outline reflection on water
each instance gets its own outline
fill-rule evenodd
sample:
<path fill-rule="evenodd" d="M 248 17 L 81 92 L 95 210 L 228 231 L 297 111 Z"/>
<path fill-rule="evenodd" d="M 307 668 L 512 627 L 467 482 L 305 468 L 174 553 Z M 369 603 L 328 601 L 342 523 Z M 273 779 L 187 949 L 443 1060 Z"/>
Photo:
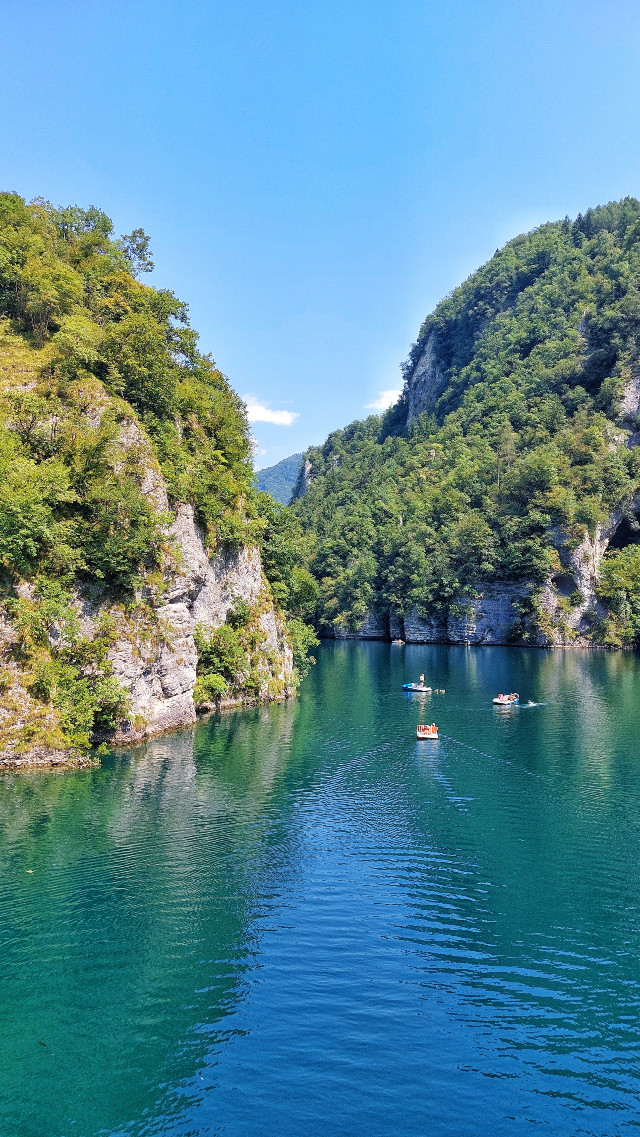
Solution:
<path fill-rule="evenodd" d="M 349 644 L 323 644 L 318 664 L 295 703 L 238 712 L 110 757 L 99 769 L 69 774 L 6 775 L 0 784 L 0 911 L 3 955 L 0 1102 L 3 1132 L 28 1137 L 171 1134 L 345 1135 L 513 1134 L 526 1122 L 556 1135 L 621 1133 L 638 1127 L 640 959 L 640 667 L 629 654 Z M 404 696 L 399 685 L 422 672 L 447 695 Z M 515 690 L 538 705 L 501 712 L 490 703 L 498 690 Z M 440 740 L 417 743 L 414 726 L 426 716 L 440 726 Z"/>

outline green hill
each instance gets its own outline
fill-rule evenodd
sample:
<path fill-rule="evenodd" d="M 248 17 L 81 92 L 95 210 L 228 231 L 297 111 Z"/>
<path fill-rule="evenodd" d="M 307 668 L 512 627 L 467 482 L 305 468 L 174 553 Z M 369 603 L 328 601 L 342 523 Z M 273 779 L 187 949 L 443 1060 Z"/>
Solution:
<path fill-rule="evenodd" d="M 200 353 L 185 305 L 168 290 L 148 287 L 138 277 L 153 266 L 142 229 L 116 240 L 110 219 L 95 207 L 57 209 L 42 200 L 27 204 L 17 194 L 0 193 L 0 760 L 86 750 L 97 737 L 133 738 L 194 720 L 195 706 L 246 697 L 280 697 L 296 684 L 290 648 L 300 670 L 311 637 L 300 619 L 313 586 L 301 565 L 304 543 L 295 520 L 254 488 L 245 408 L 211 358 Z"/>
<path fill-rule="evenodd" d="M 405 388 L 399 403 L 382 417 L 371 417 L 332 434 L 324 445 L 307 451 L 308 489 L 294 507 L 315 544 L 311 566 L 321 589 L 317 623 L 326 634 L 404 634 L 413 639 L 449 639 L 475 642 L 630 643 L 640 631 L 640 526 L 635 511 L 640 482 L 639 418 L 640 366 L 640 202 L 629 198 L 518 236 L 444 300 L 424 322 L 404 369 Z"/>
<path fill-rule="evenodd" d="M 303 461 L 303 454 L 299 453 L 285 458 L 273 466 L 264 468 L 255 473 L 255 484 L 259 490 L 269 493 L 283 505 L 289 505 L 298 481 Z"/>

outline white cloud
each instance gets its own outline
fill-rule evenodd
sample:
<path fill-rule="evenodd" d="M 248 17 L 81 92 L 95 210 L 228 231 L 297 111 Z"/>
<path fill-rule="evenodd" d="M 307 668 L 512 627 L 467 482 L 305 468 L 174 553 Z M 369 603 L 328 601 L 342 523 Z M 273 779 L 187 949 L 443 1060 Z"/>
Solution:
<path fill-rule="evenodd" d="M 388 389 L 381 392 L 376 400 L 366 405 L 365 409 L 369 409 L 381 412 L 387 409 L 391 406 L 396 403 L 402 393 L 401 389 Z"/>
<path fill-rule="evenodd" d="M 290 426 L 299 417 L 299 413 L 285 410 L 274 410 L 264 405 L 252 396 L 245 396 L 245 401 L 247 408 L 247 413 L 249 422 L 261 422 L 270 423 L 275 425 Z"/>

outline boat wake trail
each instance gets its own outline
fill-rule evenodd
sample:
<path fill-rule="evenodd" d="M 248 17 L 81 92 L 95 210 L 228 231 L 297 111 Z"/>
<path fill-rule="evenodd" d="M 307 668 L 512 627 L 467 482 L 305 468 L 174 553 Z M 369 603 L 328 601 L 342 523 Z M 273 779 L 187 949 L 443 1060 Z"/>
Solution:
<path fill-rule="evenodd" d="M 542 776 L 539 773 L 522 768 L 519 763 L 515 763 L 513 759 L 504 757 L 499 757 L 470 744 L 464 742 L 454 737 L 440 733 L 439 737 L 443 740 L 464 748 L 489 759 L 495 762 L 504 763 L 510 766 L 516 766 L 524 776 L 538 778 Z"/>
<path fill-rule="evenodd" d="M 440 738 L 454 744 L 465 748 L 481 755 L 495 761 L 500 761 L 496 756 L 484 751 L 477 747 L 450 736 L 440 733 Z"/>

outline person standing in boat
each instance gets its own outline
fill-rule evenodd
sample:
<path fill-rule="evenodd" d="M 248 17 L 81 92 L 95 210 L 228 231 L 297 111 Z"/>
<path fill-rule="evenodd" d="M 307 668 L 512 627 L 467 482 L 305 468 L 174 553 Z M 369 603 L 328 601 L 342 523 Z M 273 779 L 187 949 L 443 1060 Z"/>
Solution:
<path fill-rule="evenodd" d="M 425 682 L 425 678 L 423 673 L 419 677 L 419 684 L 420 686 L 424 686 Z"/>

